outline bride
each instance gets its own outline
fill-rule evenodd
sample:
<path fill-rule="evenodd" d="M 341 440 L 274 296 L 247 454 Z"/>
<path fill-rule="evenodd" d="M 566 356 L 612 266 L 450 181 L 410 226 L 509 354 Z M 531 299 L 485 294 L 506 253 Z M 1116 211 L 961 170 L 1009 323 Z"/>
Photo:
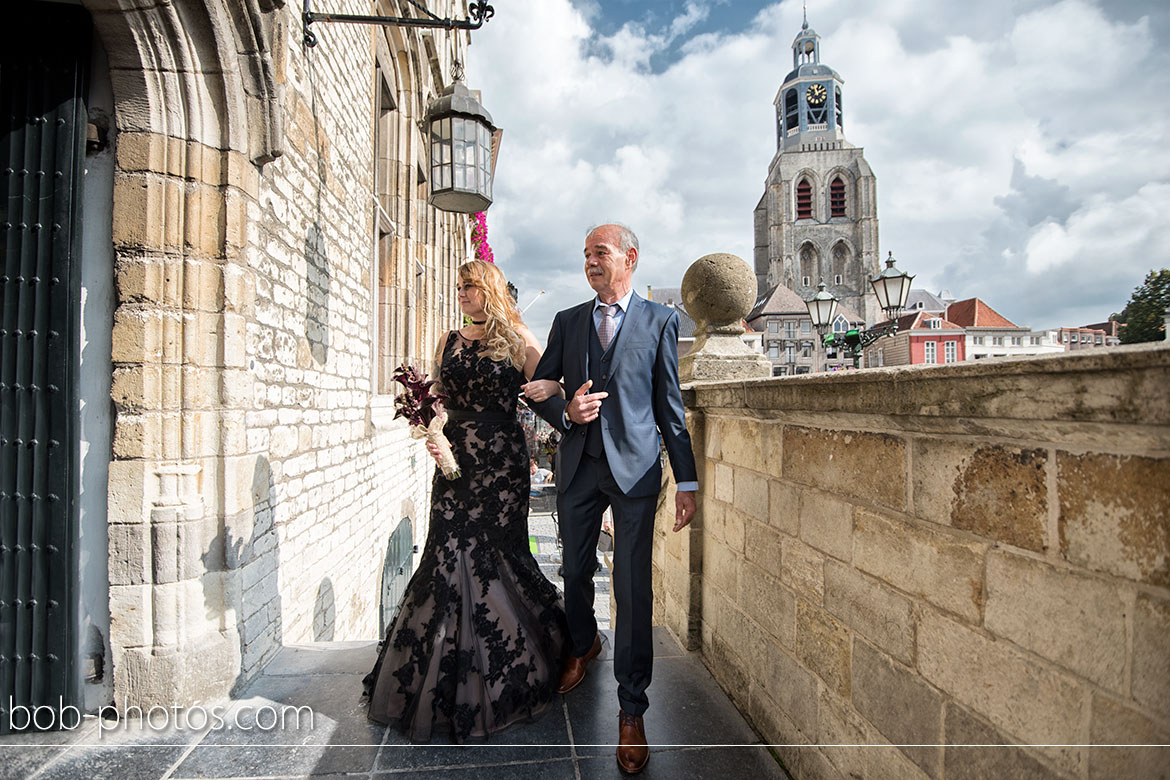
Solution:
<path fill-rule="evenodd" d="M 540 359 L 540 347 L 522 321 L 497 266 L 472 260 L 458 268 L 457 298 L 471 325 L 442 335 L 436 355 L 436 372 L 447 399 L 448 420 L 445 428 L 462 475 L 450 481 L 435 470 L 429 530 L 418 568 L 411 579 L 371 672 L 363 680 L 371 720 L 399 727 L 411 740 L 428 741 L 434 729 L 448 731 L 453 742 L 487 735 L 539 714 L 552 702 L 568 648 L 562 597 L 541 572 L 529 548 L 527 517 L 529 498 L 529 457 L 525 437 L 516 415 L 517 399 Z M 540 400 L 561 390 L 555 382 L 527 384 L 529 396 Z"/>

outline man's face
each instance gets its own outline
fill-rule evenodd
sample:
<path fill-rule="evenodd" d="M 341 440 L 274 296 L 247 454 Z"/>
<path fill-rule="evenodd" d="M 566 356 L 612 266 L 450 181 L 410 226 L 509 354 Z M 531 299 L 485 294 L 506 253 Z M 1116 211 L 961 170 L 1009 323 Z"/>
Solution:
<path fill-rule="evenodd" d="M 632 248 L 626 252 L 621 251 L 617 230 L 609 226 L 602 226 L 587 236 L 584 251 L 586 276 L 591 286 L 601 297 L 621 296 L 630 289 L 633 270 L 637 254 Z"/>

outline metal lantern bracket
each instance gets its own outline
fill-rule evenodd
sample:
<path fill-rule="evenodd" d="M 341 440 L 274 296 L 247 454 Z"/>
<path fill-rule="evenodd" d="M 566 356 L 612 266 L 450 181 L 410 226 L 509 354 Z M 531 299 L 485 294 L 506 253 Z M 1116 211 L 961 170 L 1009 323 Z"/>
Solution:
<path fill-rule="evenodd" d="M 307 47 L 317 46 L 317 37 L 310 29 L 310 25 L 316 22 L 366 24 L 424 28 L 441 28 L 449 30 L 477 30 L 495 14 L 492 6 L 484 2 L 474 2 L 468 5 L 468 19 L 440 18 L 416 0 L 406 0 L 413 6 L 419 9 L 426 16 L 422 17 L 394 17 L 323 13 L 311 11 L 311 0 L 304 0 L 303 15 L 304 42 Z"/>

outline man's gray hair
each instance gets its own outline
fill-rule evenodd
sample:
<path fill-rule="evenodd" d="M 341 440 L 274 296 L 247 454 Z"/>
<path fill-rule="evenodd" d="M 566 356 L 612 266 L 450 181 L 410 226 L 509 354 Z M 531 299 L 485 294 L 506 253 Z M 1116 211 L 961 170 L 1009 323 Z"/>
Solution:
<path fill-rule="evenodd" d="M 628 227 L 623 224 L 615 222 L 610 222 L 592 226 L 587 232 L 587 236 L 602 227 L 612 227 L 616 229 L 618 234 L 619 246 L 620 251 L 624 253 L 633 248 L 640 256 L 640 251 L 638 239 L 634 232 Z M 638 258 L 636 255 L 634 265 L 632 270 L 636 270 Z"/>

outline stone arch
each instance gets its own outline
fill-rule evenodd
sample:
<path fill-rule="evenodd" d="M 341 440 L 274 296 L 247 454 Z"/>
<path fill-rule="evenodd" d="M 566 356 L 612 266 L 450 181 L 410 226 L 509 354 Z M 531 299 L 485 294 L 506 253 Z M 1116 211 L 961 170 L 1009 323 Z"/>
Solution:
<path fill-rule="evenodd" d="M 800 280 L 800 288 L 814 286 L 821 280 L 821 260 L 819 248 L 812 241 L 804 241 L 797 251 L 797 258 Z"/>
<path fill-rule="evenodd" d="M 829 260 L 831 277 L 828 281 L 835 285 L 849 286 L 852 282 L 849 272 L 855 252 L 849 242 L 843 238 L 836 241 L 830 250 Z"/>
<path fill-rule="evenodd" d="M 196 0 L 147 6 L 133 0 L 82 0 L 108 53 L 114 103 L 115 170 L 112 235 L 118 305 L 114 314 L 111 395 L 115 405 L 113 458 L 109 472 L 109 560 L 112 661 L 115 699 L 142 706 L 186 702 L 225 695 L 237 680 L 241 653 L 238 626 L 230 617 L 240 611 L 235 568 L 251 544 L 253 511 L 269 497 L 256 495 L 242 422 L 250 384 L 245 368 L 245 318 L 251 316 L 254 293 L 251 268 L 243 260 L 248 205 L 257 202 L 260 166 L 281 155 L 285 28 L 275 12 L 285 0 Z"/>
<path fill-rule="evenodd" d="M 811 169 L 802 169 L 793 176 L 792 183 L 792 191 L 793 205 L 792 216 L 793 220 L 799 219 L 801 203 L 799 201 L 802 184 L 807 183 L 809 190 L 809 198 L 808 205 L 811 211 L 810 217 L 815 220 L 819 219 L 822 212 L 820 203 L 822 199 L 819 195 L 823 186 L 818 173 Z"/>
<path fill-rule="evenodd" d="M 856 195 L 855 178 L 846 167 L 837 166 L 826 173 L 824 180 L 826 184 L 821 198 L 824 212 L 830 218 L 850 218 L 856 211 Z M 843 188 L 843 213 L 835 212 L 834 207 L 834 187 L 839 183 Z"/>

